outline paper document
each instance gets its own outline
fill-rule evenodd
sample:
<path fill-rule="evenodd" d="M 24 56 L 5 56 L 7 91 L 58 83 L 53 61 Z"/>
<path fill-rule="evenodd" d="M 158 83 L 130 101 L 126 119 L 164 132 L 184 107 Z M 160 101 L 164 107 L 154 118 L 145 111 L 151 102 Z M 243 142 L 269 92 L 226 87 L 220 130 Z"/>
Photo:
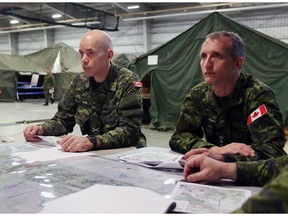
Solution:
<path fill-rule="evenodd" d="M 120 156 L 119 159 L 126 162 L 136 164 L 147 167 L 151 168 L 168 169 L 183 169 L 185 161 L 181 158 L 184 156 L 176 153 L 162 152 L 143 152 L 139 153 Z"/>
<path fill-rule="evenodd" d="M 60 145 L 59 145 L 56 147 L 46 148 L 34 151 L 26 152 L 18 152 L 14 154 L 19 157 L 20 157 L 25 160 L 30 161 L 47 161 L 61 159 L 72 157 L 81 156 L 93 155 L 95 153 L 91 152 L 65 152 L 62 150 Z"/>
<path fill-rule="evenodd" d="M 98 184 L 93 186 L 75 193 L 44 203 L 44 209 L 39 213 L 71 213 L 75 214 L 80 213 L 84 214 L 85 213 L 129 213 L 162 213 L 171 212 L 175 206 L 175 202 L 173 200 L 164 198 L 164 197 L 154 191 L 142 188 L 129 186 L 122 186 L 102 185 Z"/>
<path fill-rule="evenodd" d="M 177 182 L 177 184 L 171 196 L 171 197 L 176 203 L 176 207 L 174 210 L 175 212 L 190 213 L 229 213 L 235 210 L 241 206 L 251 195 L 251 191 L 242 189 L 227 188 L 205 185 L 192 183 L 182 182 Z"/>
<path fill-rule="evenodd" d="M 59 144 L 57 142 L 58 139 L 60 139 L 60 137 L 50 136 L 37 136 L 42 139 L 40 142 L 37 142 L 40 144 L 52 146 L 59 146 Z"/>

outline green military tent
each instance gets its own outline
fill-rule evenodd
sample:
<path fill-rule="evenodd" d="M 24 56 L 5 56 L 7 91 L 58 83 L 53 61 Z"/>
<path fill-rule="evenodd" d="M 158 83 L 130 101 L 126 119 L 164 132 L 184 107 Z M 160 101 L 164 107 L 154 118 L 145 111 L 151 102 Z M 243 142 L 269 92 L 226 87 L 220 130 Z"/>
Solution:
<path fill-rule="evenodd" d="M 217 12 L 214 12 L 178 36 L 166 43 L 138 57 L 129 65 L 129 69 L 138 74 L 141 79 L 149 75 L 150 77 L 150 97 L 151 103 L 150 112 L 151 120 L 149 128 L 163 130 L 174 129 L 176 120 L 179 116 L 180 106 L 186 95 L 191 88 L 203 80 L 200 65 L 199 53 L 204 39 L 207 34 L 216 31 L 222 31 L 222 30 L 235 32 L 241 36 L 245 42 L 246 46 L 246 57 L 243 72 L 248 73 L 253 75 L 270 86 L 275 94 L 285 120 L 288 109 L 288 99 L 287 95 L 288 89 L 288 46 L 287 44 L 244 25 L 240 24 Z"/>
<path fill-rule="evenodd" d="M 15 101 L 17 98 L 17 86 L 18 76 L 19 72 L 29 72 L 30 74 L 35 72 L 37 73 L 42 72 L 44 75 L 44 70 L 46 67 L 50 67 L 55 77 L 56 83 L 56 93 L 55 95 L 56 99 L 61 99 L 63 95 L 67 89 L 70 85 L 71 80 L 74 75 L 75 74 L 67 72 L 68 69 L 77 65 L 80 63 L 80 54 L 72 48 L 65 44 L 60 42 L 50 47 L 45 48 L 33 53 L 25 55 L 26 56 L 0 54 L 0 101 Z"/>
<path fill-rule="evenodd" d="M 74 67 L 80 63 L 80 53 L 64 43 L 60 42 L 52 46 L 45 48 L 33 53 L 24 56 L 29 59 L 43 68 L 50 67 L 54 75 L 56 84 L 55 93 L 55 99 L 61 99 L 68 88 L 74 75 L 73 73 L 67 72 L 69 68 Z"/>
<path fill-rule="evenodd" d="M 54 66 L 54 70 L 53 72 L 59 73 L 65 71 L 70 68 L 79 64 L 80 62 L 80 53 L 64 43 L 61 42 L 54 45 L 40 50 L 26 55 L 24 56 L 29 59 L 43 68 L 50 67 L 51 67 L 52 71 Z"/>
<path fill-rule="evenodd" d="M 30 60 L 23 56 L 0 54 L 0 102 L 11 102 L 16 101 L 17 97 L 17 87 L 18 75 L 17 77 L 18 72 L 34 72 L 38 73 L 42 71 L 43 71 L 43 69 L 37 65 L 30 61 Z"/>

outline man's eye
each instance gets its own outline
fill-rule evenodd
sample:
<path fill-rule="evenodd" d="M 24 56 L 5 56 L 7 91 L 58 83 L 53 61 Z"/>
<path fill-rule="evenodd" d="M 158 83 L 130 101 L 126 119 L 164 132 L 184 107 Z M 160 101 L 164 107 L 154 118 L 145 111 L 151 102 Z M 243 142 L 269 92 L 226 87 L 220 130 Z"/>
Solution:
<path fill-rule="evenodd" d="M 200 59 L 205 59 L 206 57 L 206 55 L 200 55 Z"/>

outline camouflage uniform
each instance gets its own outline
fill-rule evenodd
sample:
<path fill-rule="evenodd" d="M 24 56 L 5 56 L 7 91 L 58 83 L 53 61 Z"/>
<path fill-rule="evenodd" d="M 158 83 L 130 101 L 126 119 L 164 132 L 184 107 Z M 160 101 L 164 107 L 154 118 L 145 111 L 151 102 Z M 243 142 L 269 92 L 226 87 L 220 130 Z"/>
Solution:
<path fill-rule="evenodd" d="M 49 89 L 54 88 L 55 84 L 55 79 L 53 74 L 51 73 L 46 75 L 45 75 L 43 83 L 43 87 L 45 99 L 45 103 L 48 103 L 50 98 L 50 94 Z"/>
<path fill-rule="evenodd" d="M 287 185 L 288 177 L 288 156 L 279 157 L 281 158 L 249 162 L 237 162 L 237 183 L 247 185 L 255 185 L 260 186 L 265 185 L 262 191 L 257 195 L 251 197 L 243 204 L 241 208 L 235 211 L 235 213 L 283 213 L 288 212 L 288 183 Z"/>
<path fill-rule="evenodd" d="M 253 160 L 265 159 L 273 157 L 278 157 L 286 154 L 283 149 L 285 142 L 285 138 L 282 117 L 275 99 L 273 92 L 263 83 L 249 75 L 241 73 L 232 94 L 224 98 L 216 97 L 212 90 L 212 86 L 203 82 L 194 87 L 186 97 L 181 107 L 181 114 L 176 125 L 176 130 L 172 136 L 169 143 L 172 150 L 182 153 L 185 153 L 191 149 L 202 148 L 209 148 L 215 146 L 224 146 L 232 142 L 244 143 L 252 146 L 255 152 L 255 157 L 247 157 L 239 155 L 227 154 L 223 155 L 226 162 Z M 247 117 L 263 104 L 266 106 L 268 113 L 255 120 L 251 124 L 247 125 Z M 203 132 L 204 130 L 205 140 L 203 138 Z"/>
<path fill-rule="evenodd" d="M 131 146 L 142 147 L 146 146 L 146 139 L 141 130 L 142 119 L 143 115 L 141 89 L 134 83 L 139 81 L 137 75 L 127 69 L 121 68 L 115 65 L 111 64 L 109 74 L 105 82 L 100 84 L 95 82 L 94 78 L 87 78 L 85 73 L 77 74 L 70 87 L 65 94 L 63 99 L 58 103 L 58 111 L 52 119 L 42 124 L 44 131 L 44 135 L 49 135 L 58 136 L 72 132 L 76 123 L 80 126 L 81 132 L 90 136 L 95 136 L 102 142 L 100 149 L 114 148 Z"/>

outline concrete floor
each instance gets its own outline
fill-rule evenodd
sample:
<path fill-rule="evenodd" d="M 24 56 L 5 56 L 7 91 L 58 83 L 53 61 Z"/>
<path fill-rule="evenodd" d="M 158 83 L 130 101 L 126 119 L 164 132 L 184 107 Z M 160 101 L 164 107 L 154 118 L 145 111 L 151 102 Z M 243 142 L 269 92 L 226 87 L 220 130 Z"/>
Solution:
<path fill-rule="evenodd" d="M 0 143 L 11 138 L 16 141 L 24 141 L 24 138 L 22 132 L 24 128 L 28 125 L 30 121 L 35 121 L 34 125 L 36 124 L 45 120 L 46 119 L 51 119 L 57 110 L 57 103 L 47 106 L 43 106 L 44 100 L 39 99 L 37 100 L 26 100 L 22 102 L 0 102 L 0 111 L 1 115 L 0 120 Z M 147 125 L 143 125 L 142 130 L 145 135 L 147 139 L 147 145 L 153 147 L 160 147 L 169 148 L 169 140 L 172 134 L 172 131 L 166 132 L 162 132 L 154 130 L 149 129 Z M 81 133 L 77 124 L 73 133 L 81 136 Z M 288 152 L 288 141 L 287 141 L 284 149 Z"/>
<path fill-rule="evenodd" d="M 36 124 L 45 120 L 53 117 L 57 110 L 57 102 L 52 105 L 47 106 L 43 106 L 44 100 L 39 99 L 35 100 L 26 100 L 22 102 L 0 102 L 0 111 L 1 115 L 0 120 L 0 144 L 2 140 L 6 140 L 11 138 L 15 141 L 24 141 L 24 138 L 22 132 L 25 127 L 29 124 Z M 147 125 L 143 125 L 142 130 L 145 135 L 147 139 L 147 145 L 153 147 L 160 147 L 169 148 L 169 140 L 173 132 L 162 132 L 154 130 L 150 130 Z M 81 135 L 78 125 L 76 125 L 73 134 Z M 33 123 L 29 122 L 31 121 L 36 121 Z"/>

